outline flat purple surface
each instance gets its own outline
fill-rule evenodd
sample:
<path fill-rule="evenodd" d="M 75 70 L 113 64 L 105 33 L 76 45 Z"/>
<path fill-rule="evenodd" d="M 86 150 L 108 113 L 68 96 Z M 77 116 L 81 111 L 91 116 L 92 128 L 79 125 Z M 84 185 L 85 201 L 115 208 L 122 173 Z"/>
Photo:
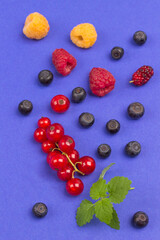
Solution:
<path fill-rule="evenodd" d="M 1 111 L 0 144 L 1 148 L 0 153 L 0 240 L 13 240 L 17 239 L 34 240 L 64 240 L 68 239 L 79 240 L 83 239 L 94 240 L 122 240 L 149 239 L 159 240 L 160 236 L 159 219 L 160 193 L 159 189 L 160 183 L 160 151 L 160 122 L 159 118 L 160 114 L 160 72 L 159 68 L 160 56 L 160 2 L 156 0 L 129 0 L 125 1 L 115 0 L 110 1 L 76 0 L 47 0 L 22 0 L 1 0 L 0 6 L 1 10 L 0 19 L 1 30 L 0 37 L 0 47 L 1 51 L 0 62 L 0 95 Z M 95 172 L 91 175 L 83 178 L 85 186 L 84 192 L 78 197 L 70 197 L 65 191 L 65 183 L 58 180 L 56 174 L 46 165 L 46 156 L 42 152 L 39 144 L 33 140 L 33 133 L 36 127 L 37 121 L 42 116 L 49 116 L 53 122 L 58 122 L 64 125 L 66 133 L 75 139 L 76 147 L 81 156 L 89 155 L 95 158 L 97 166 Z M 132 180 L 135 190 L 130 192 L 123 203 L 115 206 L 121 223 L 121 229 L 117 231 L 112 229 L 95 219 L 89 224 L 81 228 L 76 225 L 75 212 L 82 199 L 89 198 L 89 190 L 92 184 L 98 177 L 103 168 L 112 162 L 116 163 L 106 176 L 107 181 L 115 176 L 125 176 Z M 103 98 L 98 98 L 90 94 L 88 76 L 92 67 L 103 67 L 110 71 L 116 78 L 116 88 L 109 95 Z M 50 26 L 50 31 L 47 37 L 40 41 L 29 40 L 22 33 L 23 24 L 27 15 L 36 11 L 41 13 L 48 19 Z M 98 35 L 97 43 L 90 49 L 86 50 L 78 48 L 70 42 L 69 33 L 74 26 L 84 22 L 92 23 L 96 28 Z M 70 108 L 65 114 L 59 115 L 53 112 L 50 107 L 50 99 L 57 94 L 63 94 L 70 98 L 72 89 L 78 86 L 84 87 L 88 93 L 86 100 L 80 104 L 71 104 Z M 78 65 L 68 77 L 62 77 L 57 74 L 51 60 L 51 54 L 57 48 L 65 48 L 77 59 Z M 151 65 L 156 73 L 149 83 L 142 87 L 137 88 L 129 84 L 132 74 L 143 65 Z M 137 121 L 129 119 L 126 112 L 128 105 L 134 101 L 138 101 L 145 105 L 145 116 Z M 140 230 L 133 227 L 130 222 L 133 214 L 139 210 L 145 211 L 149 216 L 150 222 L 146 228 Z M 124 147 L 130 140 L 138 140 L 142 146 L 142 153 L 137 157 L 132 159 L 124 155 Z M 41 201 L 46 203 L 49 209 L 48 214 L 44 219 L 37 219 L 33 217 L 31 210 L 34 203 Z M 78 116 L 85 111 L 93 113 L 95 117 L 95 124 L 89 129 L 82 129 L 78 123 Z M 50 69 L 54 74 L 54 80 L 50 86 L 44 87 L 37 81 L 37 74 L 43 69 Z M 112 155 L 106 160 L 101 160 L 96 155 L 96 147 L 103 142 L 111 145 Z M 112 137 L 106 132 L 105 127 L 106 122 L 114 117 L 121 123 L 121 131 Z M 29 116 L 22 116 L 16 108 L 22 99 L 28 99 L 32 101 L 34 108 Z M 140 47 L 134 44 L 132 37 L 136 30 L 144 30 L 148 36 L 146 44 Z M 110 56 L 111 48 L 117 45 L 123 47 L 125 51 L 124 57 L 119 61 L 112 60 Z"/>

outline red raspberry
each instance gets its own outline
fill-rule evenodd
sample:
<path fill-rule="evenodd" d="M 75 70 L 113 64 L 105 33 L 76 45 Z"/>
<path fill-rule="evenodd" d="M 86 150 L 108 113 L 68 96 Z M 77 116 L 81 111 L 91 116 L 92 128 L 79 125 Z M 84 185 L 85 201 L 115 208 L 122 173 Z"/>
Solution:
<path fill-rule="evenodd" d="M 101 68 L 93 68 L 90 73 L 89 78 L 90 84 L 90 88 L 93 94 L 98 95 L 96 96 L 102 97 L 104 96 L 114 89 L 115 81 L 115 79 L 111 73 L 105 69 Z"/>
<path fill-rule="evenodd" d="M 61 48 L 62 49 L 56 49 L 52 54 L 52 61 L 57 71 L 64 76 L 68 75 L 73 70 L 77 64 L 77 62 L 75 58 L 65 50 Z"/>
<path fill-rule="evenodd" d="M 132 77 L 132 81 L 129 82 L 132 83 L 137 86 L 141 86 L 147 83 L 153 75 L 154 73 L 154 71 L 152 67 L 144 65 L 145 66 L 140 67 L 133 75 Z"/>

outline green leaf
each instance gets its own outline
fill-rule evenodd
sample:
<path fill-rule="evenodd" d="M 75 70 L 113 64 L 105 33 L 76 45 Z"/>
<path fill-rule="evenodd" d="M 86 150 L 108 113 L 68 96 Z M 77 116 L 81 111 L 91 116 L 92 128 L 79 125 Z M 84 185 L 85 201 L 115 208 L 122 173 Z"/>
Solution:
<path fill-rule="evenodd" d="M 99 198 L 106 197 L 107 195 L 107 187 L 106 180 L 102 179 L 99 179 L 97 182 L 93 183 L 92 187 L 90 189 L 90 197 L 95 200 L 98 200 Z"/>
<path fill-rule="evenodd" d="M 93 217 L 94 213 L 95 213 L 94 208 L 94 204 L 92 202 L 85 199 L 85 200 L 82 201 L 79 208 L 77 209 L 76 220 L 78 225 L 81 226 L 85 225 L 85 224 L 90 222 Z"/>
<path fill-rule="evenodd" d="M 111 167 L 112 166 L 116 163 L 111 163 L 110 165 L 103 169 L 103 170 L 99 178 L 99 179 L 103 179 L 105 174 L 106 174 L 106 173 Z"/>
<path fill-rule="evenodd" d="M 95 214 L 96 216 L 100 221 L 105 223 L 108 224 L 111 222 L 113 210 L 113 207 L 109 200 L 110 199 L 105 198 L 103 199 L 102 199 L 96 202 L 95 205 Z"/>
<path fill-rule="evenodd" d="M 116 212 L 114 208 L 113 207 L 113 212 L 111 221 L 108 225 L 112 228 L 119 230 L 120 228 L 120 224 L 117 213 Z"/>
<path fill-rule="evenodd" d="M 123 201 L 128 193 L 129 189 L 130 191 L 130 186 L 132 182 L 132 181 L 125 177 L 115 177 L 111 179 L 109 183 L 108 181 L 107 188 L 107 190 L 109 194 L 109 198 L 111 202 L 116 203 L 118 203 L 123 202 Z"/>

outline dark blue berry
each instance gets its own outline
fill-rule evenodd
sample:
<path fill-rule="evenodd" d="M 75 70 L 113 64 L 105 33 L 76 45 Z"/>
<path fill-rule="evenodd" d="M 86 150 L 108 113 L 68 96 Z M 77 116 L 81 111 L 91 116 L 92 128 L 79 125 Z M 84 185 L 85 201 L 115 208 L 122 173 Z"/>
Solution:
<path fill-rule="evenodd" d="M 111 133 L 113 133 L 113 134 L 118 132 L 120 129 L 120 124 L 117 120 L 111 119 L 113 120 L 108 121 L 106 125 L 106 129 Z"/>
<path fill-rule="evenodd" d="M 141 31 L 137 31 L 137 33 L 136 31 L 133 37 L 133 38 L 136 43 L 136 44 L 141 45 L 145 43 L 147 39 L 147 36 L 145 32 Z"/>
<path fill-rule="evenodd" d="M 149 220 L 149 218 L 147 214 L 141 211 L 139 211 L 135 213 L 132 220 L 133 220 L 134 227 L 135 226 L 141 228 L 146 226 L 148 224 Z"/>
<path fill-rule="evenodd" d="M 91 127 L 94 123 L 95 119 L 93 115 L 94 114 L 86 113 L 82 113 L 79 117 L 79 122 L 81 125 L 81 126 L 86 128 Z"/>
<path fill-rule="evenodd" d="M 130 104 L 128 108 L 128 115 L 133 119 L 137 119 L 141 118 L 144 114 L 145 109 L 144 108 L 144 107 L 141 103 L 135 102 L 131 104 Z"/>
<path fill-rule="evenodd" d="M 29 114 L 32 110 L 33 108 L 32 102 L 28 100 L 22 100 L 24 101 L 20 102 L 18 108 L 21 113 L 25 115 Z"/>
<path fill-rule="evenodd" d="M 120 47 L 114 47 L 111 51 L 111 55 L 113 59 L 119 60 L 121 57 L 122 59 L 122 57 L 124 54 L 124 49 Z"/>
<path fill-rule="evenodd" d="M 49 85 L 52 81 L 53 79 L 53 75 L 51 71 L 47 70 L 43 70 L 39 73 L 38 78 L 41 84 L 45 85 Z"/>
<path fill-rule="evenodd" d="M 46 205 L 45 204 L 40 202 L 41 203 L 37 203 L 33 206 L 32 210 L 35 216 L 40 218 L 46 216 L 47 212 L 48 214 L 48 209 Z"/>
<path fill-rule="evenodd" d="M 86 92 L 84 88 L 80 87 L 75 87 L 77 88 L 73 89 L 72 94 L 72 101 L 76 103 L 79 103 L 83 101 L 86 97 Z"/>
<path fill-rule="evenodd" d="M 103 144 L 99 145 L 99 146 L 97 150 L 98 153 L 100 157 L 105 158 L 109 157 L 111 153 L 111 147 L 107 144 Z"/>
<path fill-rule="evenodd" d="M 134 157 L 138 155 L 141 151 L 141 146 L 139 142 L 136 141 L 132 141 L 128 143 L 125 148 L 126 154 L 132 157 Z"/>

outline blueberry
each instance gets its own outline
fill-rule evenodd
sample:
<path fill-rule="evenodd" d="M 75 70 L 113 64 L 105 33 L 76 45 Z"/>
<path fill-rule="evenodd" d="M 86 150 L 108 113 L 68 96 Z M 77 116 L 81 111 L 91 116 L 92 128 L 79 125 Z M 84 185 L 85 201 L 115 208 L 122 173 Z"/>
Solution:
<path fill-rule="evenodd" d="M 97 150 L 98 153 L 100 157 L 105 158 L 109 157 L 111 153 L 111 147 L 107 144 L 103 144 L 99 145 L 99 146 Z"/>
<path fill-rule="evenodd" d="M 41 84 L 45 85 L 49 85 L 52 81 L 53 79 L 53 75 L 51 71 L 47 70 L 43 70 L 39 73 L 38 78 Z"/>
<path fill-rule="evenodd" d="M 26 115 L 30 113 L 32 111 L 33 107 L 32 102 L 28 100 L 23 100 L 23 101 L 19 103 L 18 109 L 22 114 Z"/>
<path fill-rule="evenodd" d="M 111 119 L 113 120 L 108 121 L 106 125 L 106 129 L 111 133 L 113 133 L 113 134 L 118 132 L 120 129 L 120 124 L 117 120 Z"/>
<path fill-rule="evenodd" d="M 145 32 L 141 31 L 137 31 L 137 33 L 136 31 L 133 37 L 133 38 L 136 43 L 136 44 L 141 45 L 145 43 L 147 39 L 147 36 Z"/>
<path fill-rule="evenodd" d="M 120 47 L 114 47 L 111 51 L 111 55 L 113 59 L 119 60 L 121 57 L 122 59 L 122 57 L 124 54 L 124 49 Z"/>
<path fill-rule="evenodd" d="M 91 127 L 94 123 L 95 119 L 93 115 L 94 114 L 86 113 L 82 113 L 79 117 L 79 122 L 81 125 L 81 126 L 86 128 Z"/>
<path fill-rule="evenodd" d="M 41 203 L 37 203 L 33 206 L 32 211 L 33 212 L 35 216 L 40 218 L 46 216 L 47 212 L 48 214 L 48 209 L 46 205 L 45 204 L 40 202 Z"/>
<path fill-rule="evenodd" d="M 136 141 L 132 141 L 130 142 L 126 145 L 125 150 L 127 154 L 128 155 L 132 157 L 134 157 L 138 155 L 141 151 L 141 147 L 140 143 L 139 143 Z"/>
<path fill-rule="evenodd" d="M 73 89 L 72 94 L 72 101 L 76 103 L 79 103 L 83 101 L 86 97 L 86 92 L 84 88 L 80 87 L 77 87 Z"/>
<path fill-rule="evenodd" d="M 144 107 L 141 103 L 135 102 L 131 104 L 130 104 L 128 108 L 128 115 L 133 119 L 137 119 L 141 118 L 144 114 L 145 109 L 144 108 Z"/>
<path fill-rule="evenodd" d="M 141 228 L 146 226 L 147 225 L 149 221 L 149 217 L 148 216 L 145 212 L 139 211 L 135 213 L 132 220 L 133 220 L 134 227 L 135 226 Z"/>

